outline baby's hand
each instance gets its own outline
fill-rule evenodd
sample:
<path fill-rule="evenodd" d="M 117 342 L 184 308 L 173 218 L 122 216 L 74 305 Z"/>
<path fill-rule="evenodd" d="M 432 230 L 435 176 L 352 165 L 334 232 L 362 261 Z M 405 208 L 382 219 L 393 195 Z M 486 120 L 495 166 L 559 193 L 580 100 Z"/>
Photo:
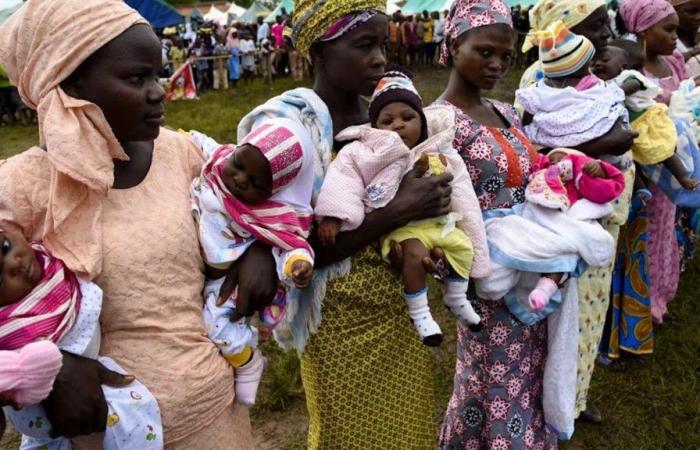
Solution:
<path fill-rule="evenodd" d="M 678 180 L 682 187 L 687 190 L 692 191 L 693 191 L 697 190 L 700 185 L 699 181 L 689 177 L 685 177 L 683 178 Z"/>
<path fill-rule="evenodd" d="M 318 234 L 320 241 L 323 246 L 335 245 L 336 238 L 340 230 L 341 224 L 340 219 L 330 217 L 326 217 L 322 219 L 318 229 Z"/>
<path fill-rule="evenodd" d="M 296 287 L 300 289 L 304 288 L 308 286 L 312 279 L 313 273 L 313 265 L 309 261 L 303 260 L 299 260 L 294 262 L 292 266 L 292 279 Z"/>
<path fill-rule="evenodd" d="M 586 163 L 583 167 L 583 171 L 588 175 L 595 178 L 606 178 L 606 173 L 603 169 L 601 165 L 598 161 L 593 161 L 593 160 Z"/>

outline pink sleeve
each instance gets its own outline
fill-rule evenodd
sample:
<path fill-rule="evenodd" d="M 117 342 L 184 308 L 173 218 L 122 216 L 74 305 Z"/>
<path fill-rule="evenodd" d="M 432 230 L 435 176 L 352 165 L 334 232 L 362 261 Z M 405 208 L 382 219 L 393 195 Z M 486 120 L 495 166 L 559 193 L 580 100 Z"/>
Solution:
<path fill-rule="evenodd" d="M 29 405 L 36 404 L 44 400 L 52 390 L 54 380 L 62 365 L 62 356 L 57 346 L 49 341 L 39 341 L 25 346 L 19 352 L 11 351 L 0 351 L 0 393 L 12 392 L 11 398 L 20 405 Z"/>
<path fill-rule="evenodd" d="M 598 161 L 605 172 L 608 178 L 601 178 L 591 177 L 583 171 L 583 167 L 591 158 L 575 155 L 570 156 L 574 164 L 575 185 L 581 196 L 595 203 L 602 204 L 612 201 L 619 197 L 625 188 L 625 181 L 622 172 L 610 164 L 602 161 Z"/>
<path fill-rule="evenodd" d="M 314 215 L 319 222 L 323 217 L 335 217 L 343 221 L 343 230 L 352 230 L 358 228 L 364 220 L 365 216 L 364 197 L 365 187 L 360 173 L 356 170 L 352 155 L 352 145 L 361 145 L 353 143 L 345 147 L 331 164 L 325 176 L 324 181 L 314 208 Z"/>
<path fill-rule="evenodd" d="M 450 172 L 454 177 L 451 184 L 452 190 L 452 210 L 463 215 L 457 226 L 471 239 L 474 250 L 474 258 L 470 275 L 474 278 L 484 278 L 490 274 L 490 261 L 482 212 L 468 172 L 464 162 L 457 152 L 444 154 L 448 159 Z"/>

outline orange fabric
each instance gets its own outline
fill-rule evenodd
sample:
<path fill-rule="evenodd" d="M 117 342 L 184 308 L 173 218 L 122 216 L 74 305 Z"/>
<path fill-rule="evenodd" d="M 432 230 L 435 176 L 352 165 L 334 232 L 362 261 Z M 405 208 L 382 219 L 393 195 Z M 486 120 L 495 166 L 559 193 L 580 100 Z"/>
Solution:
<path fill-rule="evenodd" d="M 96 243 L 103 251 L 103 273 L 94 281 L 105 291 L 101 320 L 103 336 L 101 354 L 112 358 L 128 372 L 136 376 L 155 396 L 161 409 L 166 444 L 183 439 L 208 425 L 233 402 L 233 370 L 205 334 L 202 318 L 204 276 L 195 223 L 190 212 L 189 185 L 202 167 L 202 154 L 188 139 L 174 132 L 163 129 L 156 140 L 152 163 L 146 178 L 138 185 L 128 189 L 112 189 L 102 201 L 102 212 L 98 224 L 102 228 L 101 240 Z M 27 239 L 40 239 L 44 232 L 45 218 L 50 207 L 51 182 L 49 176 L 53 168 L 48 153 L 36 147 L 0 163 L 0 218 L 13 220 L 23 227 Z"/>
<path fill-rule="evenodd" d="M 0 27 L 0 59 L 10 79 L 17 87 L 24 102 L 38 112 L 40 138 L 47 151 L 52 170 L 45 175 L 50 179 L 48 207 L 42 227 L 43 234 L 39 237 L 51 252 L 65 262 L 72 270 L 92 279 L 100 273 L 102 258 L 100 217 L 102 212 L 102 202 L 113 183 L 113 159 L 124 160 L 128 158 L 112 132 L 101 110 L 94 104 L 68 96 L 59 86 L 90 55 L 133 25 L 147 22 L 135 11 L 120 0 L 29 0 Z"/>

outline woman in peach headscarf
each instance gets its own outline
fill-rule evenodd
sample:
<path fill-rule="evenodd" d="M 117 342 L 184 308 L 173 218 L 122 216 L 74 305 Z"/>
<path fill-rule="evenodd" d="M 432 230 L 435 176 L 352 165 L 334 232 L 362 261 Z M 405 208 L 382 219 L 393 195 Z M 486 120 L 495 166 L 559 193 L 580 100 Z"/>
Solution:
<path fill-rule="evenodd" d="M 188 187 L 200 168 L 203 158 L 191 142 L 173 132 L 162 130 L 164 93 L 157 81 L 161 63 L 160 42 L 142 17 L 120 0 L 29 0 L 0 27 L 0 60 L 26 103 L 38 111 L 41 144 L 0 163 L 0 220 L 16 223 L 28 239 L 41 240 L 74 271 L 95 281 L 104 291 L 101 353 L 109 356 L 147 385 L 160 404 L 166 448 L 250 448 L 252 444 L 248 412 L 233 403 L 233 373 L 214 345 L 205 337 L 201 318 L 203 275 L 195 227 L 189 210 Z M 44 405 L 53 426 L 52 435 L 72 437 L 76 448 L 99 446 L 100 436 L 91 434 L 105 429 L 107 411 L 99 384 L 119 384 L 121 377 L 93 361 L 64 353 L 63 366 Z M 253 273 L 241 275 L 240 290 L 258 281 Z"/>

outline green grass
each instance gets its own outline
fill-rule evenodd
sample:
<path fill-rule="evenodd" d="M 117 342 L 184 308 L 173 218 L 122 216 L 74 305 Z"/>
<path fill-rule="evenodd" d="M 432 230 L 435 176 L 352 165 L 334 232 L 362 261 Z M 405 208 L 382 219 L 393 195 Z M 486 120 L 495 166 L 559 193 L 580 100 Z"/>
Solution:
<path fill-rule="evenodd" d="M 598 368 L 594 374 L 590 396 L 605 414 L 606 422 L 600 426 L 578 423 L 574 440 L 561 445 L 566 449 L 613 449 L 617 450 L 676 449 L 700 449 L 700 305 L 696 298 L 700 286 L 700 266 L 693 262 L 683 276 L 683 282 L 676 300 L 670 305 L 671 319 L 657 329 L 655 354 L 646 357 L 625 359 L 625 372 Z M 263 344 L 263 349 L 270 361 L 256 405 L 252 411 L 253 425 L 257 449 L 305 449 L 307 424 L 298 361 L 293 353 L 284 354 L 271 342 Z M 207 92 L 197 101 L 184 101 L 166 105 L 167 124 L 173 128 L 198 129 L 223 142 L 235 142 L 237 123 L 248 111 L 268 98 L 292 87 L 293 83 L 286 79 L 276 81 L 273 89 L 257 81 L 249 89 L 243 86 L 224 92 Z M 440 400 L 435 415 L 440 418 L 451 393 L 456 347 L 454 323 L 434 300 L 432 309 L 445 332 L 446 340 L 440 348 L 432 351 L 434 358 L 434 381 L 436 396 Z M 0 132 L 0 159 L 19 152 L 39 141 L 35 127 L 1 127 Z M 447 79 L 447 71 L 434 69 L 417 73 L 416 83 L 427 104 L 439 95 Z M 514 70 L 490 96 L 511 102 L 520 74 Z M 0 448 L 13 448 L 6 440 Z"/>

